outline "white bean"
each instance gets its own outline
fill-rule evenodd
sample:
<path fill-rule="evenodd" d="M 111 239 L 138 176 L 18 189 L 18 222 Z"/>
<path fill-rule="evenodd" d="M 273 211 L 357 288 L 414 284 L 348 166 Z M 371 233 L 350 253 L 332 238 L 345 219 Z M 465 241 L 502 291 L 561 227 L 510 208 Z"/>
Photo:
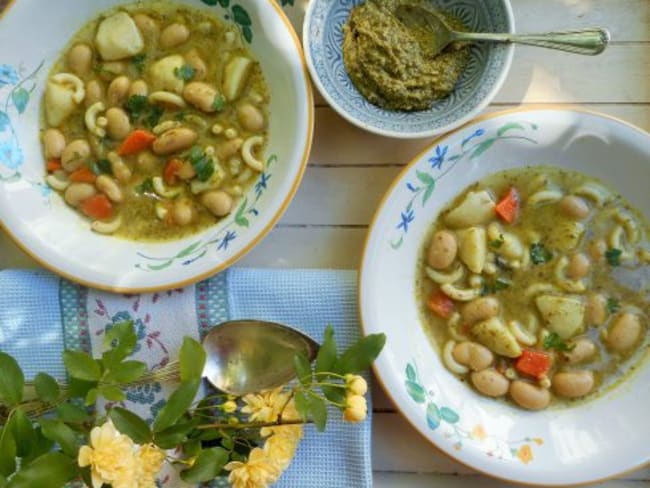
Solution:
<path fill-rule="evenodd" d="M 593 389 L 595 381 L 593 373 L 590 371 L 585 370 L 581 371 L 561 372 L 554 375 L 552 379 L 552 385 L 555 392 L 557 395 L 567 398 L 578 398 L 586 395 Z"/>
<path fill-rule="evenodd" d="M 114 140 L 122 140 L 127 137 L 131 130 L 131 126 L 129 117 L 123 109 L 115 107 L 106 110 L 106 117 L 107 123 L 106 127 L 108 135 Z"/>
<path fill-rule="evenodd" d="M 119 76 L 112 81 L 109 86 L 107 92 L 107 107 L 114 107 L 121 106 L 125 102 L 128 95 L 131 83 L 130 79 L 126 76 Z"/>
<path fill-rule="evenodd" d="M 194 69 L 194 80 L 200 81 L 206 78 L 207 74 L 207 68 L 205 63 L 195 48 L 185 54 L 185 59 L 190 66 Z"/>
<path fill-rule="evenodd" d="M 232 211 L 233 203 L 233 198 L 227 193 L 223 191 L 218 190 L 207 192 L 201 195 L 201 203 L 213 214 L 218 217 L 222 217 L 227 215 Z"/>
<path fill-rule="evenodd" d="M 217 156 L 220 161 L 224 161 L 228 159 L 235 154 L 241 147 L 244 141 L 240 138 L 227 141 L 216 147 Z"/>
<path fill-rule="evenodd" d="M 455 260 L 458 250 L 458 244 L 455 235 L 451 232 L 444 230 L 434 232 L 427 255 L 427 262 L 434 270 L 439 270 L 447 268 Z"/>
<path fill-rule="evenodd" d="M 458 345 L 453 341 L 448 341 L 443 348 L 443 361 L 448 370 L 453 373 L 461 375 L 466 373 L 470 370 L 456 359 L 455 352 L 459 345 Z"/>
<path fill-rule="evenodd" d="M 72 72 L 79 76 L 86 76 L 91 69 L 93 53 L 91 48 L 86 44 L 81 43 L 72 47 L 68 53 L 67 60 L 68 66 Z"/>
<path fill-rule="evenodd" d="M 158 25 L 155 20 L 148 16 L 144 14 L 138 14 L 133 17 L 133 19 L 136 25 L 140 31 L 142 35 L 150 40 L 154 40 L 158 37 L 160 30 Z"/>
<path fill-rule="evenodd" d="M 606 301 L 605 297 L 599 294 L 590 294 L 587 298 L 585 306 L 585 320 L 586 324 L 594 326 L 599 326 L 603 324 L 607 318 Z"/>
<path fill-rule="evenodd" d="M 469 341 L 464 341 L 454 346 L 452 353 L 455 360 L 462 365 L 469 366 L 472 371 L 480 371 L 489 367 L 494 362 L 494 354 L 487 348 L 480 344 Z"/>
<path fill-rule="evenodd" d="M 65 201 L 70 205 L 76 208 L 80 203 L 96 194 L 96 189 L 92 184 L 86 183 L 71 183 L 65 191 L 64 196 Z"/>
<path fill-rule="evenodd" d="M 78 139 L 71 142 L 66 146 L 61 155 L 61 164 L 66 171 L 71 172 L 76 170 L 86 163 L 91 154 L 91 149 L 89 143 L 84 139 Z"/>
<path fill-rule="evenodd" d="M 116 181 L 111 177 L 107 175 L 103 174 L 98 176 L 95 182 L 95 185 L 98 190 L 103 193 L 112 201 L 116 203 L 122 202 L 124 198 L 122 191 Z"/>
<path fill-rule="evenodd" d="M 499 301 L 492 297 L 480 297 L 468 303 L 463 307 L 461 312 L 463 320 L 468 324 L 471 325 L 477 322 L 488 319 L 497 315 L 499 311 Z"/>
<path fill-rule="evenodd" d="M 590 268 L 590 262 L 589 258 L 585 255 L 581 253 L 578 253 L 571 256 L 568 263 L 567 270 L 567 276 L 573 280 L 577 280 L 582 278 L 588 275 Z"/>
<path fill-rule="evenodd" d="M 619 352 L 624 352 L 630 350 L 638 342 L 642 332 L 642 325 L 638 315 L 627 312 L 615 318 L 606 335 L 606 342 L 610 349 Z"/>
<path fill-rule="evenodd" d="M 569 217 L 576 220 L 584 220 L 589 214 L 589 208 L 586 202 L 582 198 L 572 195 L 567 195 L 560 200 L 559 205 L 560 210 Z"/>
<path fill-rule="evenodd" d="M 218 95 L 217 89 L 207 83 L 195 81 L 187 84 L 183 90 L 183 96 L 186 101 L 203 112 L 212 113 L 216 111 L 217 109 L 214 102 Z"/>
<path fill-rule="evenodd" d="M 97 80 L 91 80 L 86 83 L 86 96 L 84 100 L 85 106 L 89 107 L 99 102 L 103 102 L 104 98 L 104 87 L 101 81 Z"/>
<path fill-rule="evenodd" d="M 66 146 L 66 141 L 62 132 L 57 129 L 50 128 L 45 131 L 43 135 L 43 142 L 46 159 L 60 159 Z"/>
<path fill-rule="evenodd" d="M 475 388 L 484 395 L 491 397 L 499 397 L 505 395 L 508 391 L 510 383 L 506 377 L 494 369 L 484 369 L 486 370 L 471 373 L 470 379 Z"/>
<path fill-rule="evenodd" d="M 551 399 L 551 395 L 548 389 L 542 388 L 520 380 L 516 380 L 511 383 L 509 393 L 512 399 L 521 407 L 530 410 L 540 410 L 546 408 L 549 404 Z"/>
<path fill-rule="evenodd" d="M 581 338 L 571 344 L 572 349 L 563 353 L 564 358 L 571 364 L 576 364 L 588 361 L 594 357 L 597 351 L 596 345 L 590 340 L 585 338 Z"/>
<path fill-rule="evenodd" d="M 143 80 L 135 80 L 131 85 L 129 89 L 129 96 L 148 96 L 148 87 L 147 83 Z"/>
<path fill-rule="evenodd" d="M 240 106 L 237 111 L 239 123 L 245 130 L 252 132 L 261 132 L 265 127 L 265 119 L 261 110 L 249 103 Z"/>
<path fill-rule="evenodd" d="M 172 214 L 174 222 L 178 225 L 183 226 L 190 224 L 193 218 L 193 214 L 194 214 L 191 202 L 185 199 L 180 199 L 175 202 L 172 210 Z"/>
<path fill-rule="evenodd" d="M 186 25 L 178 23 L 174 23 L 164 28 L 160 36 L 160 44 L 163 49 L 169 49 L 177 46 L 185 42 L 189 38 L 190 32 Z"/>
<path fill-rule="evenodd" d="M 173 153 L 182 151 L 191 147 L 197 139 L 198 137 L 197 133 L 191 129 L 182 127 L 170 130 L 165 132 L 156 139 L 153 143 L 152 149 L 155 154 L 160 155 L 168 155 Z"/>

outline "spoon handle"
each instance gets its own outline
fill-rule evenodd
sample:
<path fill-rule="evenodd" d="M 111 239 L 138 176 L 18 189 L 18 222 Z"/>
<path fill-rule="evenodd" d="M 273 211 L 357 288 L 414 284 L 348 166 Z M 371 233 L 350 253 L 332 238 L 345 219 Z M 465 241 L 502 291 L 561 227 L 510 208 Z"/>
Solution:
<path fill-rule="evenodd" d="M 587 55 L 597 55 L 604 51 L 610 40 L 610 33 L 604 28 L 595 27 L 585 29 L 535 34 L 483 33 L 475 33 L 455 32 L 454 40 L 510 42 L 565 51 L 571 53 Z"/>

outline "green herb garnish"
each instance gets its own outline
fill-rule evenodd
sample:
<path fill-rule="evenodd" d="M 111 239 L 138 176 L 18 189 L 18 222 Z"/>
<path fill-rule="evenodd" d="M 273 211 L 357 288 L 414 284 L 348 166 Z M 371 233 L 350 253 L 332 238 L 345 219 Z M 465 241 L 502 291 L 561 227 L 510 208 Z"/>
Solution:
<path fill-rule="evenodd" d="M 501 233 L 498 239 L 495 239 L 488 242 L 489 246 L 497 249 L 501 247 L 504 243 L 505 242 L 504 237 Z"/>
<path fill-rule="evenodd" d="M 545 350 L 554 349 L 561 352 L 568 352 L 574 349 L 575 346 L 571 346 L 567 345 L 561 337 L 557 333 L 553 332 L 544 338 L 543 342 L 543 346 Z"/>
<path fill-rule="evenodd" d="M 621 306 L 620 307 L 620 303 L 617 299 L 609 297 L 611 298 L 608 298 L 606 304 L 606 308 L 609 314 L 613 314 L 620 310 Z"/>
<path fill-rule="evenodd" d="M 131 120 L 135 121 L 140 118 L 143 114 L 150 106 L 147 96 L 139 95 L 131 95 L 128 99 L 125 105 L 125 108 Z"/>
<path fill-rule="evenodd" d="M 538 242 L 539 243 L 533 243 L 530 248 L 530 257 L 532 262 L 536 265 L 543 264 L 548 262 L 552 259 L 553 255 L 542 243 Z"/>
<path fill-rule="evenodd" d="M 152 178 L 147 178 L 141 183 L 135 187 L 135 191 L 139 194 L 152 193 L 154 193 L 154 190 Z"/>
<path fill-rule="evenodd" d="M 500 278 L 496 278 L 496 279 L 490 282 L 484 283 L 481 289 L 481 296 L 484 296 L 497 293 L 498 292 L 506 289 L 510 287 L 511 283 L 505 280 Z"/>
<path fill-rule="evenodd" d="M 174 73 L 175 77 L 179 79 L 184 81 L 188 81 L 194 78 L 196 70 L 191 65 L 185 64 L 180 67 L 174 68 Z"/>
<path fill-rule="evenodd" d="M 145 118 L 144 122 L 147 127 L 152 128 L 159 124 L 160 119 L 164 113 L 164 109 L 159 105 L 150 106 L 149 112 Z"/>
<path fill-rule="evenodd" d="M 613 248 L 609 249 L 605 252 L 605 256 L 610 266 L 619 266 L 620 264 L 620 260 L 622 253 L 622 249 Z"/>
<path fill-rule="evenodd" d="M 91 170 L 97 175 L 106 174 L 111 175 L 113 174 L 111 165 L 109 161 L 105 159 L 101 159 L 91 164 Z"/>
<path fill-rule="evenodd" d="M 224 110 L 226 103 L 226 102 L 223 96 L 219 95 L 216 95 L 212 105 L 212 107 L 215 111 L 220 112 Z"/>
<path fill-rule="evenodd" d="M 208 181 L 214 173 L 215 168 L 212 159 L 203 152 L 199 146 L 194 146 L 190 151 L 188 155 L 188 159 L 192 165 L 196 173 L 198 179 L 203 182 Z"/>
<path fill-rule="evenodd" d="M 136 55 L 131 58 L 131 62 L 140 73 L 142 73 L 144 69 L 144 63 L 146 59 L 146 54 L 142 53 Z"/>

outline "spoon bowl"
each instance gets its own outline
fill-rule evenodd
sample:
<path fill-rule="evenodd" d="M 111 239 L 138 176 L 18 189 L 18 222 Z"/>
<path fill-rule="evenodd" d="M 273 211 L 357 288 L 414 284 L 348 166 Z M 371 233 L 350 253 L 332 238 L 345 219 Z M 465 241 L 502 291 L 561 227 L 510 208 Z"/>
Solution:
<path fill-rule="evenodd" d="M 320 346 L 313 339 L 293 328 L 277 323 L 255 320 L 234 320 L 221 323 L 210 330 L 203 340 L 202 344 L 207 356 L 203 376 L 214 386 L 221 391 L 238 396 L 270 389 L 283 385 L 295 377 L 294 363 L 293 359 L 296 354 L 302 353 L 311 361 L 315 358 Z"/>

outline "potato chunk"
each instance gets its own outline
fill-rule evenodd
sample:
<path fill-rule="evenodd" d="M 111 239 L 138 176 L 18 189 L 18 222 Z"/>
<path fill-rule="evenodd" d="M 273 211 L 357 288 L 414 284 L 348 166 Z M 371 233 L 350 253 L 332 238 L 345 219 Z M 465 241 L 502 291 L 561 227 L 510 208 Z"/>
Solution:
<path fill-rule="evenodd" d="M 58 127 L 73 113 L 77 106 L 77 104 L 74 99 L 74 87 L 66 84 L 61 84 L 51 80 L 47 83 L 45 95 L 45 113 L 48 124 L 52 127 Z"/>
<path fill-rule="evenodd" d="M 477 340 L 495 353 L 506 357 L 515 358 L 522 354 L 522 350 L 515 338 L 502 321 L 498 317 L 494 317 L 478 323 L 471 328 L 472 333 Z"/>
<path fill-rule="evenodd" d="M 585 306 L 581 301 L 575 298 L 561 296 L 547 295 L 542 295 L 536 298 L 536 304 L 544 320 L 547 327 L 553 332 L 557 333 L 561 338 L 566 339 L 571 337 L 582 330 L 584 320 Z"/>
<path fill-rule="evenodd" d="M 223 93 L 227 101 L 232 101 L 238 98 L 242 92 L 245 86 L 253 64 L 251 59 L 241 56 L 236 56 L 229 60 L 224 69 L 223 86 Z"/>
<path fill-rule="evenodd" d="M 114 61 L 124 59 L 136 55 L 143 51 L 144 47 L 144 42 L 141 34 L 132 18 L 126 12 L 119 12 L 101 21 L 99 25 L 95 40 L 99 53 L 103 60 L 108 61 Z"/>
<path fill-rule="evenodd" d="M 461 234 L 460 258 L 472 272 L 478 274 L 482 273 L 484 267 L 486 262 L 487 252 L 487 247 L 486 232 L 484 228 L 480 227 L 472 227 Z"/>
<path fill-rule="evenodd" d="M 446 215 L 444 219 L 446 224 L 454 228 L 466 227 L 488 223 L 494 216 L 495 203 L 490 194 L 486 190 L 475 192 L 469 192 L 460 204 Z"/>
<path fill-rule="evenodd" d="M 176 76 L 176 70 L 181 68 L 185 62 L 183 56 L 179 55 L 171 55 L 163 58 L 158 61 L 151 66 L 150 71 L 153 87 L 153 91 L 170 91 L 179 94 L 183 93 L 184 85 L 184 81 Z"/>

